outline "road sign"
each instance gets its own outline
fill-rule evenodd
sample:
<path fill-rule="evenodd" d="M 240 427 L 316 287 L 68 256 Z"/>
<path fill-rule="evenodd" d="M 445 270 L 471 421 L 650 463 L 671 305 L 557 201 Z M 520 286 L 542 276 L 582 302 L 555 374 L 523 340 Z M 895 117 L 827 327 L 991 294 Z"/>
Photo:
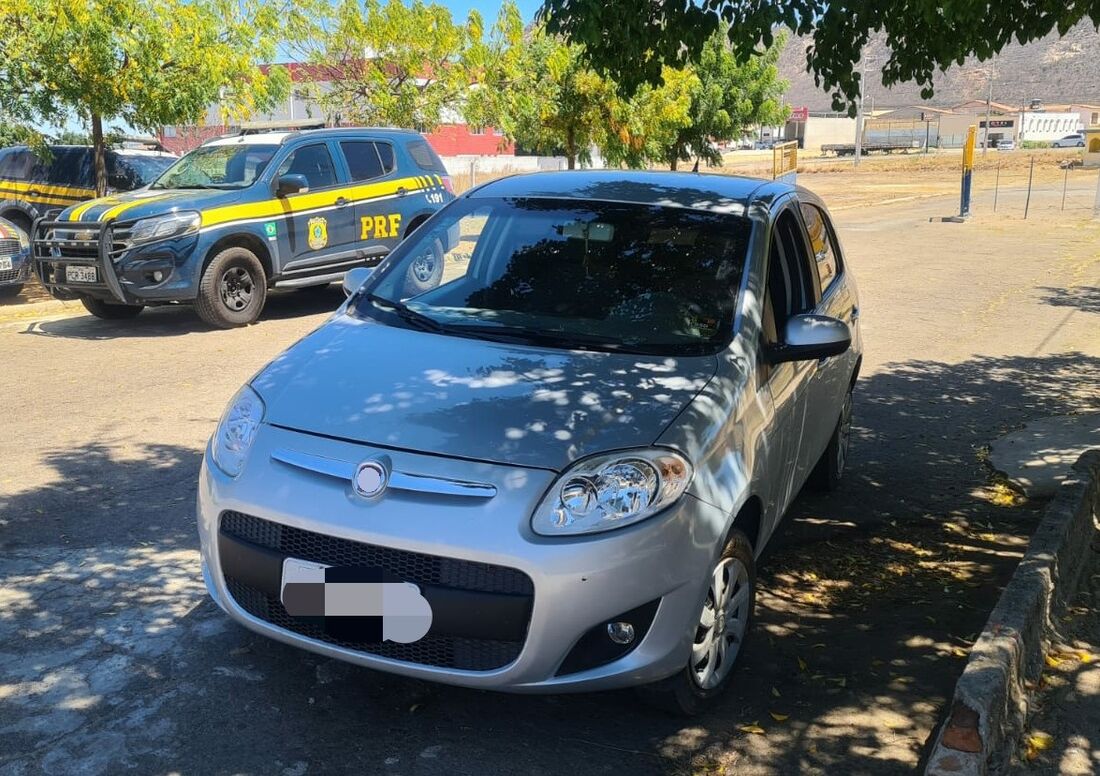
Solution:
<path fill-rule="evenodd" d="M 789 121 L 804 122 L 808 120 L 808 107 L 802 106 L 804 107 L 792 108 L 792 109 Z"/>

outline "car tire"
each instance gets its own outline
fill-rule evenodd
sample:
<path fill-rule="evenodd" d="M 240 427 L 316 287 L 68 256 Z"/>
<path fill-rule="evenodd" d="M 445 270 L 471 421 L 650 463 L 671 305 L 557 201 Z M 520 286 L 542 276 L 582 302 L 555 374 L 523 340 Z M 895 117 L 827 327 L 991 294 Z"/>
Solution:
<path fill-rule="evenodd" d="M 851 433 L 853 389 L 849 388 L 845 396 L 840 416 L 824 452 L 809 477 L 810 484 L 815 490 L 830 492 L 837 490 L 843 477 L 846 466 Z"/>
<path fill-rule="evenodd" d="M 414 296 L 431 290 L 439 286 L 443 275 L 444 265 L 444 256 L 443 245 L 439 239 L 433 239 L 429 251 L 412 260 L 406 275 L 405 290 L 405 296 Z"/>
<path fill-rule="evenodd" d="M 230 247 L 220 252 L 210 261 L 203 274 L 195 304 L 197 313 L 206 323 L 218 328 L 233 328 L 247 325 L 257 320 L 265 304 L 267 287 L 267 278 L 261 263 L 254 253 L 244 247 Z"/>
<path fill-rule="evenodd" d="M 720 556 L 710 572 L 711 581 L 697 623 L 693 628 L 692 649 L 685 667 L 667 679 L 637 688 L 638 695 L 647 704 L 677 716 L 694 716 L 701 713 L 721 696 L 730 685 L 738 657 L 751 630 L 756 594 L 756 571 L 752 545 L 744 533 L 734 528 L 730 533 Z M 726 601 L 720 610 L 715 607 L 716 598 Z M 715 596 L 720 581 L 725 585 Z"/>
<path fill-rule="evenodd" d="M 0 298 L 14 298 L 19 295 L 23 288 L 23 283 L 19 284 L 0 286 Z"/>
<path fill-rule="evenodd" d="M 111 303 L 92 297 L 83 296 L 79 299 L 87 311 L 97 318 L 108 320 L 125 320 L 134 318 L 144 310 L 144 305 L 134 305 Z"/>

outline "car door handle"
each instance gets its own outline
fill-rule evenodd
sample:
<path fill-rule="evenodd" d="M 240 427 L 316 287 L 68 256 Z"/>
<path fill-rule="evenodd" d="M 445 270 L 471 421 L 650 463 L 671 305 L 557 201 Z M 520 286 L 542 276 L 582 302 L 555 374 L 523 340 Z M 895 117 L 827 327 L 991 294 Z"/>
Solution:
<path fill-rule="evenodd" d="M 342 196 L 336 199 L 334 204 L 338 207 L 344 207 L 349 204 L 349 200 Z"/>
<path fill-rule="evenodd" d="M 397 188 L 396 193 L 398 197 L 405 197 L 408 193 L 408 189 L 403 186 Z"/>

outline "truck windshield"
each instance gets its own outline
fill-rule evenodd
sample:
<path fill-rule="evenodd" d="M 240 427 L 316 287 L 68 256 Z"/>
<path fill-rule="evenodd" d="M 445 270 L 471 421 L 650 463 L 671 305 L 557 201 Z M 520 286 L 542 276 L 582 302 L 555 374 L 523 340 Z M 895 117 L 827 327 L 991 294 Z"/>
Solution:
<path fill-rule="evenodd" d="M 675 355 L 712 353 L 729 343 L 752 223 L 743 217 L 684 208 L 583 200 L 530 198 L 516 199 L 470 198 L 452 203 L 400 245 L 355 301 L 355 313 L 391 324 L 463 336 L 564 348 Z"/>
<path fill-rule="evenodd" d="M 242 189 L 250 186 L 261 174 L 280 146 L 270 144 L 236 144 L 216 146 L 203 146 L 185 155 L 163 173 L 150 188 L 154 189 L 211 188 Z"/>

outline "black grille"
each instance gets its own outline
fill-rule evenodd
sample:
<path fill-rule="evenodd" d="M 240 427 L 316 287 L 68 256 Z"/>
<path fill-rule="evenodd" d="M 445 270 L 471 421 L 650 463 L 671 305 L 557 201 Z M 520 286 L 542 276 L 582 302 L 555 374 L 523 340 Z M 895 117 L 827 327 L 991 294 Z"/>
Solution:
<path fill-rule="evenodd" d="M 268 597 L 263 593 L 232 578 L 226 578 L 227 588 L 238 604 L 251 615 L 287 630 L 327 643 L 395 660 L 432 666 L 477 671 L 487 671 L 505 666 L 517 659 L 523 642 L 498 641 L 434 635 L 430 633 L 419 641 L 409 644 L 389 642 L 363 644 L 335 639 L 319 628 L 289 615 L 279 600 Z"/>
<path fill-rule="evenodd" d="M 516 569 L 376 546 L 312 532 L 236 512 L 224 512 L 221 517 L 221 532 L 295 558 L 335 566 L 371 566 L 383 568 L 404 580 L 421 585 L 439 585 L 465 590 L 533 596 L 533 583 L 527 575 Z M 227 588 L 238 604 L 251 615 L 277 626 L 316 640 L 391 659 L 431 666 L 478 671 L 498 669 L 514 661 L 522 650 L 523 642 L 468 638 L 430 633 L 413 644 L 348 642 L 330 636 L 314 623 L 289 616 L 279 599 L 226 575 Z"/>
<path fill-rule="evenodd" d="M 221 530 L 239 538 L 280 552 L 291 557 L 334 566 L 370 566 L 384 568 L 400 578 L 418 584 L 429 584 L 476 591 L 525 595 L 534 595 L 532 579 L 518 569 L 424 554 L 367 544 L 308 531 L 236 512 L 224 512 L 221 519 Z"/>
<path fill-rule="evenodd" d="M 0 283 L 5 283 L 19 280 L 21 277 L 22 269 L 3 270 L 0 270 Z"/>

